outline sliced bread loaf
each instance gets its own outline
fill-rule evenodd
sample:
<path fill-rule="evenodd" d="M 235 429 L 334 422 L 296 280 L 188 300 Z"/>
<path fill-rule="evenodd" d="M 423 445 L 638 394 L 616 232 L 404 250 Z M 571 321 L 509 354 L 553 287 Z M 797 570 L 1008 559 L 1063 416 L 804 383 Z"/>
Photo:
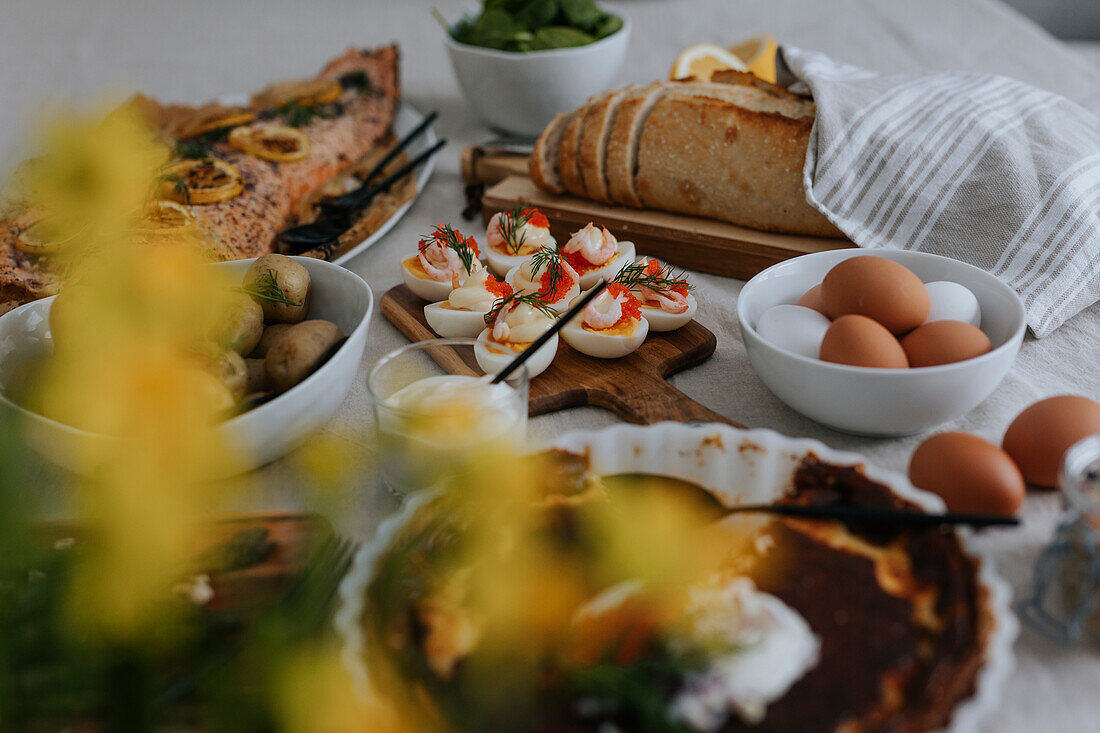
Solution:
<path fill-rule="evenodd" d="M 634 180 L 636 170 L 638 145 L 641 129 L 654 106 L 664 95 L 670 84 L 665 82 L 658 82 L 627 93 L 621 101 L 609 135 L 605 163 L 605 171 L 610 199 L 614 202 L 641 208 L 643 204 L 636 189 Z"/>
<path fill-rule="evenodd" d="M 545 190 L 560 194 L 565 191 L 558 168 L 559 154 L 562 138 L 569 123 L 576 115 L 576 111 L 556 115 L 540 135 L 528 162 L 530 177 L 534 183 Z"/>
<path fill-rule="evenodd" d="M 562 183 L 566 191 L 576 196 L 585 197 L 586 193 L 583 177 L 580 168 L 580 152 L 581 132 L 588 110 L 598 97 L 592 99 L 583 107 L 577 110 L 575 115 L 567 124 L 560 143 L 558 157 L 558 168 Z"/>
<path fill-rule="evenodd" d="M 635 84 L 624 89 L 602 97 L 590 106 L 581 129 L 581 136 L 579 152 L 580 157 L 579 164 L 587 195 L 590 199 L 606 203 L 611 202 L 608 190 L 606 167 L 607 148 L 613 125 L 623 99 L 638 88 Z"/>

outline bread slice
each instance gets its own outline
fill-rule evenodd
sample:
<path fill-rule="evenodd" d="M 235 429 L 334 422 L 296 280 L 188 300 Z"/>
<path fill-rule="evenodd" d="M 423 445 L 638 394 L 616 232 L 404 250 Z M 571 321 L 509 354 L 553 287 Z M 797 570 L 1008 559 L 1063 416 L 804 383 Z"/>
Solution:
<path fill-rule="evenodd" d="M 627 93 L 620 102 L 618 113 L 613 121 L 607 144 L 605 169 L 609 198 L 614 202 L 639 208 L 643 206 L 635 186 L 635 179 L 638 145 L 641 130 L 654 106 L 666 93 L 670 83 L 658 82 Z"/>
<path fill-rule="evenodd" d="M 611 202 L 608 192 L 606 168 L 607 147 L 614 121 L 625 96 L 637 89 L 637 85 L 631 85 L 624 89 L 602 97 L 590 106 L 582 126 L 579 153 L 580 157 L 579 165 L 588 198 L 597 201 L 607 203 Z"/>
<path fill-rule="evenodd" d="M 559 148 L 558 168 L 564 190 L 572 194 L 584 198 L 586 194 L 583 177 L 580 170 L 580 160 L 579 153 L 581 137 L 581 131 L 587 112 L 593 101 L 598 98 L 593 98 L 583 107 L 577 110 L 574 116 L 568 123 L 563 134 Z"/>
<path fill-rule="evenodd" d="M 563 114 L 557 114 L 539 136 L 528 162 L 529 173 L 532 181 L 542 189 L 559 194 L 565 191 L 558 168 L 560 146 L 567 126 L 576 115 L 574 111 Z"/>
<path fill-rule="evenodd" d="M 813 103 L 791 95 L 776 94 L 752 85 L 690 82 L 677 84 L 667 89 L 647 117 L 639 137 L 635 186 L 642 204 L 649 207 L 714 218 L 757 229 L 820 236 L 841 236 L 822 214 L 807 203 L 802 184 L 802 170 L 814 117 Z"/>

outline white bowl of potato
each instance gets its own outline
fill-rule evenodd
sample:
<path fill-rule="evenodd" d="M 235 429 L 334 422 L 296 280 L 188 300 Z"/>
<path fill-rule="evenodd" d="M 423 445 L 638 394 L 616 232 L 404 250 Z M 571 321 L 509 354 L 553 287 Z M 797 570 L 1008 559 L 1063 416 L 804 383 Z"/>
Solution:
<path fill-rule="evenodd" d="M 249 395 L 251 407 L 221 422 L 217 428 L 237 457 L 232 469 L 244 471 L 264 465 L 292 450 L 333 416 L 350 391 L 363 354 L 374 304 L 372 291 L 363 279 L 340 266 L 312 258 L 292 257 L 309 275 L 310 290 L 301 314 L 289 318 L 303 320 L 289 327 L 297 330 L 279 350 L 277 338 L 264 345 L 269 354 L 262 365 L 244 356 L 255 356 L 255 334 L 245 337 L 245 354 L 233 355 L 234 363 L 262 368 L 263 396 Z M 21 366 L 51 356 L 54 346 L 49 314 L 56 297 L 31 302 L 0 316 L 0 408 L 21 418 L 29 445 L 47 459 L 74 473 L 89 473 L 97 469 L 87 458 L 97 452 L 88 450 L 94 442 L 123 440 L 68 425 L 25 408 L 9 395 Z M 256 258 L 210 265 L 224 270 L 236 283 L 243 280 Z M 234 386 L 234 400 L 240 403 L 244 391 Z M 266 362 L 281 354 L 278 365 Z M 270 332 L 273 324 L 268 320 L 263 331 Z M 261 389 L 250 382 L 248 390 Z M 265 316 L 273 315 L 265 306 Z"/>

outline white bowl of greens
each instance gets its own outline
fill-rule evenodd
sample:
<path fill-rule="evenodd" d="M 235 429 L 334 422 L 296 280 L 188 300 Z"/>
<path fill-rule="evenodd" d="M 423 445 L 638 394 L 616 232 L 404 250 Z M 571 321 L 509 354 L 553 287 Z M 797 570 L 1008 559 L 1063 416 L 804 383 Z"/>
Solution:
<path fill-rule="evenodd" d="M 571 110 L 585 103 L 589 97 L 609 89 L 624 60 L 631 26 L 627 18 L 606 12 L 591 0 L 512 0 L 505 2 L 489 0 L 478 13 L 469 15 L 448 27 L 445 42 L 458 81 L 474 111 L 490 126 L 515 135 L 536 137 L 557 113 Z"/>

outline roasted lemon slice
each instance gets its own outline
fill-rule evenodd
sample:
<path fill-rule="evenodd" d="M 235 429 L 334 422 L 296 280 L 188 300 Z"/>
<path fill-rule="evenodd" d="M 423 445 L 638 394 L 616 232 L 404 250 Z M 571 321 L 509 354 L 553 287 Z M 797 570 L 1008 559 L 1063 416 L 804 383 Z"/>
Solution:
<path fill-rule="evenodd" d="M 142 213 L 138 225 L 138 231 L 144 234 L 173 234 L 180 233 L 190 228 L 194 223 L 194 218 L 188 209 L 175 201 L 165 200 L 158 200 L 149 205 Z"/>
<path fill-rule="evenodd" d="M 338 80 L 299 80 L 282 82 L 272 85 L 255 97 L 253 101 L 257 106 L 266 107 L 277 107 L 291 102 L 303 106 L 312 106 L 332 103 L 339 100 L 343 90 Z"/>
<path fill-rule="evenodd" d="M 245 126 L 234 128 L 228 136 L 229 143 L 239 150 L 263 159 L 278 162 L 290 162 L 303 159 L 309 154 L 310 146 L 308 138 L 299 130 L 292 127 L 280 125 L 265 125 L 261 126 Z"/>
<path fill-rule="evenodd" d="M 40 219 L 18 233 L 15 243 L 17 249 L 26 253 L 36 255 L 49 255 L 57 252 L 77 239 L 84 230 L 79 228 L 74 231 L 66 233 L 55 231 L 55 224 L 48 219 Z"/>
<path fill-rule="evenodd" d="M 208 204 L 221 202 L 236 196 L 243 188 L 243 180 L 237 168 L 227 162 L 214 158 L 182 160 L 165 167 L 162 171 L 161 197 L 184 204 Z"/>
<path fill-rule="evenodd" d="M 247 109 L 236 107 L 223 107 L 215 104 L 195 111 L 194 115 L 180 123 L 177 130 L 178 139 L 187 139 L 199 136 L 219 129 L 247 124 L 255 120 L 255 114 Z"/>

